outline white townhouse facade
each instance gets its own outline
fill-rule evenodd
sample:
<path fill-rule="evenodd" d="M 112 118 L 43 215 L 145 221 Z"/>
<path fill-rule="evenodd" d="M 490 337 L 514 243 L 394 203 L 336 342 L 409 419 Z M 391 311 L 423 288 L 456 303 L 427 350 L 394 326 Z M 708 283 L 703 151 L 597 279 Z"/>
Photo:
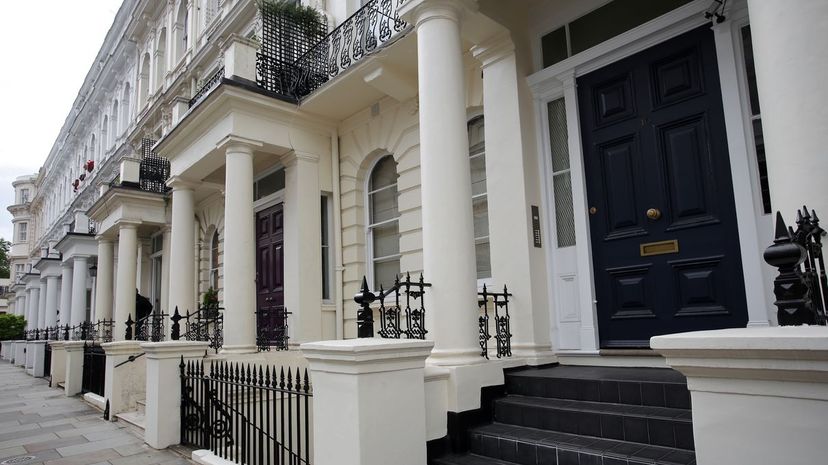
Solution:
<path fill-rule="evenodd" d="M 778 326 L 773 281 L 779 272 L 761 257 L 775 237 L 773 212 L 780 211 L 790 225 L 804 202 L 818 213 L 828 212 L 824 174 L 828 172 L 819 133 L 828 122 L 820 77 L 828 68 L 825 51 L 802 45 L 824 43 L 828 6 L 818 0 L 803 0 L 784 6 L 761 0 L 585 0 L 301 0 L 303 8 L 248 0 L 125 0 L 39 174 L 15 180 L 12 311 L 26 316 L 29 330 L 111 321 L 112 341 L 130 339 L 146 316 L 136 292 L 151 304 L 167 340 L 174 335 L 172 315 L 200 315 L 207 303 L 220 308 L 224 332 L 213 356 L 223 360 L 304 360 L 298 345 L 357 338 L 367 318 L 386 329 L 386 306 L 410 311 L 388 294 L 362 312 L 358 297 L 395 288 L 395 279 L 409 274 L 428 283 L 417 307 L 430 348 L 426 365 L 426 400 L 425 440 L 436 441 L 456 433 L 464 413 L 481 409 L 481 388 L 504 383 L 503 368 L 560 365 L 664 367 L 666 361 L 651 350 L 651 337 L 697 331 Z M 508 298 L 508 328 L 482 320 L 492 294 Z M 258 353 L 276 339 L 287 352 Z"/>

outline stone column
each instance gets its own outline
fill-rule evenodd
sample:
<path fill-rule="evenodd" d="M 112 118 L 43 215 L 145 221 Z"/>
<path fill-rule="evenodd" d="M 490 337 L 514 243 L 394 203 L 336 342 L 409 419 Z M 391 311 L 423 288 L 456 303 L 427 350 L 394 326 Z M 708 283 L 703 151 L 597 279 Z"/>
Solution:
<path fill-rule="evenodd" d="M 37 328 L 43 329 L 46 325 L 46 312 L 47 290 L 47 284 L 46 277 L 41 277 L 40 282 L 40 287 L 38 307 L 37 314 Z"/>
<path fill-rule="evenodd" d="M 27 329 L 33 329 L 37 328 L 38 309 L 39 305 L 40 290 L 39 286 L 33 287 L 30 290 L 29 302 L 27 314 Z"/>
<path fill-rule="evenodd" d="M 383 339 L 373 338 L 318 342 L 302 344 L 301 349 L 308 361 L 313 385 L 313 423 L 314 453 L 313 462 L 317 465 L 386 465 L 391 457 L 396 465 L 421 465 L 426 463 L 425 359 L 431 351 L 432 341 Z M 390 415 L 377 405 L 395 405 L 395 415 Z"/>
<path fill-rule="evenodd" d="M 73 280 L 73 272 L 71 263 L 66 261 L 61 263 L 61 273 L 62 271 L 60 298 L 59 308 L 60 312 L 59 317 L 59 325 L 64 326 L 70 324 L 71 318 L 71 309 Z"/>
<path fill-rule="evenodd" d="M 532 133 L 523 129 L 533 124 L 531 105 L 525 80 L 519 75 L 514 45 L 508 33 L 494 37 L 472 48 L 472 53 L 482 63 L 483 77 L 488 212 L 493 285 L 492 292 L 501 292 L 505 284 L 513 295 L 510 305 L 513 356 L 529 357 L 531 363 L 549 363 L 555 361 L 550 342 L 547 285 L 544 250 L 534 247 L 531 212 L 531 205 L 541 206 L 534 145 L 524 141 L 523 135 Z"/>
<path fill-rule="evenodd" d="M 88 269 L 88 257 L 84 256 L 74 256 L 73 261 L 72 295 L 71 300 L 70 325 L 73 326 L 79 325 L 85 321 L 86 315 L 86 284 Z"/>
<path fill-rule="evenodd" d="M 113 289 L 114 267 L 114 245 L 111 239 L 103 237 L 98 237 L 98 257 L 97 268 L 95 310 L 96 319 L 101 320 L 111 320 L 113 312 Z"/>
<path fill-rule="evenodd" d="M 802 0 L 783 8 L 774 2 L 759 0 L 748 0 L 758 90 L 773 210 L 780 210 L 788 223 L 792 225 L 796 210 L 806 204 L 824 218 L 828 216 L 828 189 L 825 182 L 825 174 L 828 168 L 823 130 L 828 126 L 828 111 L 825 104 L 828 93 L 825 86 L 825 77 L 828 72 L 828 50 L 825 29 L 828 24 L 828 3 L 823 0 Z"/>
<path fill-rule="evenodd" d="M 46 279 L 46 284 L 45 327 L 53 327 L 57 325 L 58 298 L 59 294 L 58 288 L 59 284 L 59 276 L 48 276 Z"/>
<path fill-rule="evenodd" d="M 454 365 L 479 362 L 477 289 L 467 129 L 463 56 L 459 23 L 464 2 L 441 0 L 408 1 L 400 10 L 416 26 L 418 50 L 419 105 L 424 277 L 433 284 L 426 294 L 425 306 L 433 310 L 427 314 L 427 326 L 434 341 L 432 359 L 435 364 Z"/>
<path fill-rule="evenodd" d="M 284 292 L 285 306 L 293 314 L 289 316 L 290 342 L 298 343 L 322 340 L 321 325 L 321 290 L 319 278 L 321 274 L 321 238 L 319 234 L 309 234 L 308 231 L 319 231 L 321 227 L 321 212 L 319 206 L 320 191 L 319 187 L 318 164 L 319 157 L 311 154 L 293 153 L 284 162 L 286 169 L 286 182 L 284 208 L 284 243 L 291 245 L 284 248 Z"/>
<path fill-rule="evenodd" d="M 122 222 L 119 226 L 118 257 L 117 270 L 117 280 L 115 292 L 114 327 L 113 332 L 113 340 L 125 340 L 126 323 L 129 318 L 135 321 L 137 258 L 138 245 L 137 240 L 137 224 Z"/>
<path fill-rule="evenodd" d="M 198 310 L 195 302 L 193 300 L 193 284 L 195 279 L 194 254 L 195 245 L 194 200 L 194 184 L 174 177 L 168 183 L 172 190 L 172 216 L 171 221 L 169 265 L 169 306 L 168 311 L 171 315 L 177 306 L 181 315 Z"/>
<path fill-rule="evenodd" d="M 223 353 L 242 353 L 256 351 L 255 334 L 255 318 L 256 300 L 255 277 L 255 216 L 253 208 L 253 149 L 250 145 L 231 140 L 226 147 L 225 217 L 224 264 L 224 300 L 225 304 Z"/>

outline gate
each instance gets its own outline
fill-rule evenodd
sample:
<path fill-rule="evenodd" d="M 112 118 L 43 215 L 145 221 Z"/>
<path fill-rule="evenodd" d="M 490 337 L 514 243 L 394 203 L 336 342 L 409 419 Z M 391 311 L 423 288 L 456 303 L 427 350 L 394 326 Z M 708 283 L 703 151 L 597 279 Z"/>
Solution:
<path fill-rule="evenodd" d="M 51 341 L 47 341 L 45 345 L 44 356 L 44 377 L 49 378 L 49 386 L 51 387 L 52 384 L 51 367 L 52 352 Z"/>
<path fill-rule="evenodd" d="M 307 369 L 303 374 L 297 369 L 236 363 L 223 361 L 205 362 L 201 360 L 184 362 L 183 357 L 180 365 L 181 387 L 181 443 L 198 448 L 204 448 L 225 459 L 244 465 L 252 464 L 261 465 L 280 464 L 301 465 L 310 463 L 312 441 L 310 435 L 310 401 L 312 394 Z"/>
<path fill-rule="evenodd" d="M 82 393 L 90 392 L 102 396 L 104 395 L 105 372 L 106 358 L 104 350 L 101 346 L 96 344 L 88 345 L 84 344 L 84 357 L 82 383 Z"/>

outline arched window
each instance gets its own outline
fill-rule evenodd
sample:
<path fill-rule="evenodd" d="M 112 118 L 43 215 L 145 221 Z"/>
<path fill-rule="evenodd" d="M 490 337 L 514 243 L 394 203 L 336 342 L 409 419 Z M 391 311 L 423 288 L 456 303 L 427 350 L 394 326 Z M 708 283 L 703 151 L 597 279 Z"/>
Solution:
<path fill-rule="evenodd" d="M 186 52 L 188 44 L 188 33 L 187 29 L 188 15 L 187 4 L 186 0 L 181 0 L 179 6 L 176 17 L 176 22 L 174 27 L 175 47 L 175 63 L 178 63 L 183 57 Z"/>
<path fill-rule="evenodd" d="M 155 89 L 162 89 L 166 72 L 166 66 L 165 53 L 167 45 L 166 28 L 163 27 L 158 37 L 155 54 Z"/>
<path fill-rule="evenodd" d="M 483 116 L 478 116 L 468 122 L 469 153 L 470 157 L 473 213 L 475 246 L 477 279 L 491 278 L 491 267 L 489 233 L 488 208 L 486 177 L 485 154 L 484 121 Z"/>
<path fill-rule="evenodd" d="M 90 157 L 86 160 L 92 160 L 93 160 L 97 162 L 97 150 L 96 139 L 95 134 L 92 134 L 90 139 L 88 156 Z M 87 161 L 82 159 L 82 163 L 86 162 Z"/>
<path fill-rule="evenodd" d="M 205 26 L 209 26 L 219 15 L 219 0 L 206 0 L 205 17 Z"/>
<path fill-rule="evenodd" d="M 122 114 L 121 119 L 121 131 L 120 129 L 119 134 L 121 133 L 129 127 L 131 121 L 130 117 L 131 113 L 130 105 L 131 99 L 131 87 L 128 81 L 124 86 L 121 107 Z"/>
<path fill-rule="evenodd" d="M 147 103 L 149 94 L 150 78 L 150 53 L 145 53 L 142 60 L 139 77 L 139 92 L 138 113 Z"/>
<path fill-rule="evenodd" d="M 216 291 L 219 287 L 219 234 L 218 230 L 215 230 L 212 235 L 210 244 L 209 281 L 209 286 Z"/>
<path fill-rule="evenodd" d="M 119 129 L 118 125 L 119 115 L 119 102 L 116 98 L 113 103 L 112 108 L 110 123 L 110 141 L 109 146 L 113 145 L 117 139 L 119 135 Z"/>
<path fill-rule="evenodd" d="M 386 155 L 377 162 L 370 173 L 368 180 L 367 193 L 368 220 L 367 233 L 368 266 L 374 289 L 384 288 L 388 289 L 393 283 L 400 271 L 399 229 L 398 224 L 399 217 L 397 191 L 397 164 L 392 155 Z"/>
<path fill-rule="evenodd" d="M 102 158 L 107 151 L 110 145 L 109 134 L 109 120 L 108 115 L 104 115 L 101 126 L 101 137 L 100 141 L 101 149 L 100 153 Z"/>

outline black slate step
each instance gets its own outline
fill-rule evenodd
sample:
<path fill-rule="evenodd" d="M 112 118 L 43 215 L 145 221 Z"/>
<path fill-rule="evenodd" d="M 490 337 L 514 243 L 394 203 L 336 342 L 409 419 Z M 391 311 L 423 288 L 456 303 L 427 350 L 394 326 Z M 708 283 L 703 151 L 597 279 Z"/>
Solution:
<path fill-rule="evenodd" d="M 571 434 L 496 423 L 474 428 L 470 431 L 471 439 L 471 453 L 477 455 L 522 465 L 674 465 L 695 465 L 695 455 L 693 451 L 607 439 L 593 438 Z"/>
<path fill-rule="evenodd" d="M 687 410 L 670 408 L 569 400 L 511 395 L 495 401 L 495 420 L 501 423 L 601 438 L 623 440 L 638 443 L 680 448 L 690 450 L 694 450 L 691 413 Z"/>
<path fill-rule="evenodd" d="M 556 366 L 538 369 L 530 368 L 508 372 L 506 376 L 506 388 L 508 393 L 529 396 L 635 405 L 690 409 L 690 396 L 686 386 L 686 378 L 676 371 L 663 368 L 636 368 L 569 366 Z"/>
<path fill-rule="evenodd" d="M 433 465 L 515 465 L 514 462 L 508 462 L 488 457 L 472 454 L 466 454 L 462 455 L 451 455 L 439 458 L 433 461 Z"/>

